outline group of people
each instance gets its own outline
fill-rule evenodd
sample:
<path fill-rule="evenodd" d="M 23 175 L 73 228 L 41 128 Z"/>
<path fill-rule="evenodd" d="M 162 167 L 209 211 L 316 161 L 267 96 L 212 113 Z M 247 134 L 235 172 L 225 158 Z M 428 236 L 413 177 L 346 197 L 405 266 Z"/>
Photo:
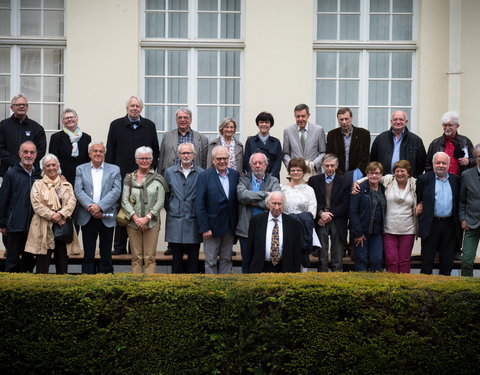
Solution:
<path fill-rule="evenodd" d="M 142 116 L 143 102 L 136 95 L 127 99 L 125 116 L 111 122 L 106 143 L 95 141 L 80 129 L 78 114 L 71 108 L 62 112 L 63 129 L 52 135 L 48 152 L 44 128 L 27 116 L 28 100 L 20 93 L 11 100 L 12 116 L 0 122 L 0 152 L 2 183 L 0 190 L 0 227 L 7 252 L 6 271 L 21 272 L 47 272 L 53 253 L 57 273 L 67 273 L 68 255 L 80 253 L 77 232 L 82 231 L 84 256 L 81 273 L 96 273 L 95 252 L 98 238 L 100 254 L 99 273 L 113 273 L 112 254 L 132 253 L 132 272 L 155 273 L 157 244 L 160 231 L 160 211 L 166 209 L 165 239 L 172 254 L 172 273 L 197 273 L 201 242 L 205 253 L 205 273 L 231 273 L 233 243 L 239 240 L 242 257 L 242 272 L 296 272 L 309 265 L 309 255 L 316 251 L 319 271 L 342 271 L 344 254 L 349 242 L 348 228 L 357 271 L 381 271 L 384 256 L 387 272 L 410 272 L 410 257 L 416 235 L 422 238 L 422 273 L 431 273 L 436 253 L 440 258 L 440 274 L 450 275 L 455 251 L 460 249 L 464 229 L 462 275 L 472 275 L 474 258 L 480 235 L 480 186 L 480 145 L 474 148 L 470 140 L 458 134 L 459 118 L 455 112 L 448 112 L 442 117 L 443 135 L 432 142 L 427 153 L 420 138 L 407 129 L 406 112 L 395 111 L 390 118 L 391 128 L 377 136 L 370 150 L 370 132 L 352 124 L 353 114 L 349 108 L 340 108 L 337 113 L 338 127 L 326 135 L 322 127 L 309 122 L 310 112 L 307 105 L 299 104 L 294 109 L 295 123 L 285 128 L 283 144 L 269 133 L 275 122 L 271 113 L 261 112 L 255 119 L 259 133 L 246 139 L 245 147 L 236 137 L 237 123 L 233 118 L 226 118 L 219 124 L 219 136 L 212 141 L 191 128 L 192 112 L 184 107 L 175 113 L 177 127 L 165 133 L 159 145 L 155 124 Z M 279 184 L 282 160 L 288 172 L 287 183 Z M 72 226 L 72 237 L 67 240 L 57 233 L 67 226 Z M 122 227 L 116 223 L 119 210 L 126 221 Z"/>

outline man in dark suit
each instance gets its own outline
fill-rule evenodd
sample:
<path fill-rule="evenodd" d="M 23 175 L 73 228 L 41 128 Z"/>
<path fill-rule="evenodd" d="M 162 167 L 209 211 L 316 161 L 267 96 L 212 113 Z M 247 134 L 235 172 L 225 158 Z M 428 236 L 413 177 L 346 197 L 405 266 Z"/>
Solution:
<path fill-rule="evenodd" d="M 461 240 L 461 233 L 458 215 L 459 202 L 460 178 L 448 172 L 450 158 L 445 152 L 436 152 L 433 157 L 433 170 L 422 175 L 418 178 L 416 186 L 417 204 L 416 213 L 419 219 L 419 235 L 421 239 L 421 273 L 431 274 L 436 253 L 439 253 L 440 266 L 439 271 L 440 275 L 450 275 L 453 266 L 454 254 Z"/>
<path fill-rule="evenodd" d="M 104 163 L 105 149 L 103 142 L 90 142 L 88 149 L 91 162 L 79 165 L 76 169 L 75 187 L 74 188 L 78 203 L 76 214 L 76 223 L 82 227 L 84 252 L 84 258 L 82 264 L 82 273 L 89 274 L 96 274 L 94 262 L 97 237 L 100 237 L 99 247 L 101 260 L 99 269 L 100 273 L 113 273 L 112 256 L 111 252 L 118 202 L 121 192 L 121 180 L 119 167 L 108 163 Z"/>
<path fill-rule="evenodd" d="M 205 171 L 201 172 L 198 177 L 196 187 L 195 209 L 200 233 L 203 237 L 205 258 L 205 273 L 210 274 L 221 274 L 230 273 L 232 268 L 232 250 L 235 230 L 238 216 L 237 209 L 237 187 L 239 180 L 240 173 L 227 167 L 229 158 L 228 149 L 223 146 L 215 146 L 212 151 L 212 158 L 213 166 Z"/>
<path fill-rule="evenodd" d="M 349 171 L 353 171 L 353 182 L 362 177 L 369 160 L 370 140 L 370 132 L 365 129 L 353 126 L 352 122 L 353 116 L 351 109 L 344 106 L 337 111 L 337 119 L 339 127 L 328 132 L 327 139 L 326 152 L 338 156 L 338 167 L 336 173 L 340 174 L 344 174 Z"/>
<path fill-rule="evenodd" d="M 326 154 L 323 160 L 322 166 L 325 173 L 313 176 L 309 179 L 308 184 L 314 189 L 317 202 L 317 215 L 315 219 L 316 229 L 322 247 L 319 254 L 318 272 L 327 272 L 329 269 L 328 254 L 329 236 L 331 241 L 331 271 L 343 271 L 343 257 L 347 236 L 347 225 L 349 202 L 350 185 L 343 176 L 336 173 L 338 165 L 338 158 L 332 154 Z"/>
<path fill-rule="evenodd" d="M 480 143 L 474 147 L 473 156 L 476 160 L 476 167 L 465 170 L 462 174 L 459 204 L 459 219 L 464 232 L 462 252 L 461 276 L 473 276 L 473 265 L 475 258 L 480 237 Z"/>
<path fill-rule="evenodd" d="M 249 273 L 274 272 L 300 272 L 302 256 L 301 249 L 301 243 L 298 239 L 301 229 L 298 221 L 283 213 L 285 198 L 282 192 L 276 191 L 270 193 L 267 199 L 267 205 L 269 212 L 261 213 L 252 217 L 249 224 L 248 243 L 250 254 L 248 269 Z"/>
<path fill-rule="evenodd" d="M 138 147 L 145 146 L 151 147 L 153 151 L 153 159 L 152 168 L 156 168 L 159 155 L 159 146 L 155 124 L 150 120 L 140 115 L 143 109 L 143 101 L 138 97 L 132 96 L 128 98 L 126 105 L 127 115 L 111 122 L 107 139 L 105 162 L 117 165 L 120 169 L 122 181 L 127 173 L 133 172 L 137 167 L 135 160 L 135 151 Z M 124 254 L 127 252 L 126 247 L 128 237 L 125 227 L 117 226 L 115 231 L 114 250 L 113 255 Z"/>

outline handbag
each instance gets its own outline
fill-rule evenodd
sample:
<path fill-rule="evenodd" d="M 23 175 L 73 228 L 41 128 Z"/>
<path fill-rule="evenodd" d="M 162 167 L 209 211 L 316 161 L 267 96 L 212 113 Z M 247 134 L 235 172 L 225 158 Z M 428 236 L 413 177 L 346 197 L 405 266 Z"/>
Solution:
<path fill-rule="evenodd" d="M 71 217 L 65 219 L 65 223 L 64 225 L 60 225 L 56 223 L 53 224 L 52 229 L 54 236 L 56 240 L 63 241 L 67 243 L 71 243 L 73 240 L 73 221 Z"/>
<path fill-rule="evenodd" d="M 130 219 L 127 214 L 123 207 L 120 207 L 116 217 L 117 224 L 120 226 L 126 226 L 130 223 Z M 131 174 L 127 174 L 126 178 L 130 178 L 129 193 L 129 200 L 131 195 L 132 189 L 132 176 Z"/>

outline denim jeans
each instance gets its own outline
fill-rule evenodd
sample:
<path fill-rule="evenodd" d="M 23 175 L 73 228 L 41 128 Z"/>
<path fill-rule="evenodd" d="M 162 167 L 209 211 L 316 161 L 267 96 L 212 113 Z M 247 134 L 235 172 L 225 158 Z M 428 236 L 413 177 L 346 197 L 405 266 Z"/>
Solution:
<path fill-rule="evenodd" d="M 382 260 L 383 242 L 382 233 L 377 234 L 367 235 L 364 241 L 364 246 L 354 247 L 355 254 L 355 271 L 382 271 Z"/>

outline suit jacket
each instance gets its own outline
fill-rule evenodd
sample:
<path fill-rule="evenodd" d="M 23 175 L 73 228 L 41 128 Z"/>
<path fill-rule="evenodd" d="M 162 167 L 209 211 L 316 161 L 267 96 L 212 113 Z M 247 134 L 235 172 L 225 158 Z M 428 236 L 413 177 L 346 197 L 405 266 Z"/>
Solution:
<path fill-rule="evenodd" d="M 370 143 L 370 132 L 365 129 L 353 126 L 349 153 L 349 171 L 358 168 L 364 173 L 366 167 L 369 161 Z M 331 153 L 336 155 L 339 161 L 339 165 L 336 173 L 343 174 L 346 172 L 345 167 L 346 156 L 342 129 L 339 127 L 328 132 L 327 138 L 326 153 Z"/>
<path fill-rule="evenodd" d="M 418 203 L 423 202 L 423 211 L 419 218 L 419 236 L 424 239 L 430 234 L 431 227 L 434 217 L 435 191 L 435 173 L 431 171 L 420 176 L 417 180 L 416 186 L 417 200 Z M 459 213 L 459 203 L 460 177 L 449 173 L 448 178 L 452 191 L 453 202 L 453 206 L 454 228 L 452 228 L 455 232 L 458 241 L 461 241 L 461 230 L 458 213 Z"/>
<path fill-rule="evenodd" d="M 238 214 L 237 211 L 238 206 L 237 195 L 237 187 L 239 180 L 239 173 L 232 169 L 228 169 L 229 191 L 228 199 L 225 193 L 217 173 L 216 169 L 212 167 L 200 173 L 197 180 L 196 187 L 195 209 L 200 233 L 202 234 L 210 230 L 212 231 L 214 237 L 222 237 L 229 233 L 233 234 L 237 223 Z"/>
<path fill-rule="evenodd" d="M 82 164 L 89 162 L 90 160 L 88 153 L 88 146 L 91 141 L 91 136 L 83 132 L 78 144 L 79 155 L 76 157 L 71 156 L 72 150 L 72 144 L 68 135 L 63 130 L 53 134 L 50 139 L 49 148 L 49 153 L 56 155 L 60 163 L 63 175 L 67 180 L 73 186 L 75 182 L 76 171 L 76 167 Z"/>
<path fill-rule="evenodd" d="M 286 214 L 282 214 L 283 242 L 282 248 L 281 267 L 281 272 L 300 272 L 302 256 L 301 249 L 301 241 L 298 241 L 298 234 L 301 230 L 299 222 Z M 249 224 L 248 247 L 250 250 L 250 257 L 248 261 L 249 273 L 259 273 L 263 272 L 266 251 L 265 247 L 266 235 L 269 212 L 265 212 L 252 217 Z"/>
<path fill-rule="evenodd" d="M 470 228 L 473 229 L 480 227 L 480 179 L 477 167 L 475 167 L 462 172 L 459 200 L 459 218 L 460 222 L 465 220 Z"/>
<path fill-rule="evenodd" d="M 235 152 L 236 170 L 242 175 L 244 170 L 243 161 L 243 156 L 244 148 L 242 143 L 235 138 L 233 138 L 235 143 Z M 211 153 L 214 147 L 221 146 L 221 140 L 219 136 L 209 143 L 208 147 L 207 158 L 207 168 L 210 168 L 213 164 L 211 159 L 212 157 Z"/>
<path fill-rule="evenodd" d="M 101 191 L 100 200 L 97 204 L 105 214 L 113 214 L 113 217 L 103 217 L 102 221 L 106 227 L 115 227 L 118 202 L 121 192 L 122 187 L 119 167 L 115 165 L 104 163 L 103 168 L 102 186 Z M 91 163 L 87 162 L 77 167 L 74 190 L 77 198 L 76 223 L 81 226 L 86 225 L 92 216 L 87 210 L 88 205 L 96 203 L 93 200 L 93 183 L 91 169 Z"/>
<path fill-rule="evenodd" d="M 298 133 L 298 127 L 295 123 L 289 126 L 284 130 L 284 141 L 283 145 L 284 161 L 285 166 L 287 167 L 290 160 L 294 158 L 302 158 L 308 161 L 312 161 L 314 164 L 317 171 L 321 171 L 321 163 L 326 150 L 325 132 L 321 126 L 312 123 L 308 123 L 307 140 L 306 139 L 305 151 L 302 150 Z"/>
<path fill-rule="evenodd" d="M 116 165 L 120 168 L 122 180 L 128 172 L 129 174 L 138 168 L 135 162 L 135 152 L 138 147 L 145 146 L 151 147 L 153 151 L 153 157 L 152 168 L 155 169 L 159 155 L 159 147 L 155 124 L 150 120 L 140 116 L 140 125 L 134 130 L 127 116 L 114 120 L 110 125 L 107 140 L 105 162 Z"/>
<path fill-rule="evenodd" d="M 346 241 L 347 235 L 347 224 L 349 205 L 350 185 L 343 175 L 335 174 L 335 178 L 332 182 L 332 189 L 330 201 L 330 207 L 329 212 L 333 213 L 333 221 L 337 228 L 341 240 Z M 310 177 L 308 183 L 314 190 L 317 202 L 317 214 L 315 218 L 315 224 L 318 228 L 318 221 L 320 218 L 320 214 L 325 211 L 326 205 L 326 189 L 325 174 L 321 174 Z"/>
<path fill-rule="evenodd" d="M 158 172 L 163 175 L 166 170 L 171 166 L 175 165 L 175 160 L 178 153 L 177 151 L 178 147 L 178 129 L 173 129 L 173 130 L 166 132 L 163 136 L 160 149 L 160 155 L 158 165 Z M 192 130 L 194 138 L 194 144 L 196 152 L 194 163 L 204 169 L 206 170 L 208 146 L 209 142 L 207 137 L 201 134 L 196 131 Z"/>

